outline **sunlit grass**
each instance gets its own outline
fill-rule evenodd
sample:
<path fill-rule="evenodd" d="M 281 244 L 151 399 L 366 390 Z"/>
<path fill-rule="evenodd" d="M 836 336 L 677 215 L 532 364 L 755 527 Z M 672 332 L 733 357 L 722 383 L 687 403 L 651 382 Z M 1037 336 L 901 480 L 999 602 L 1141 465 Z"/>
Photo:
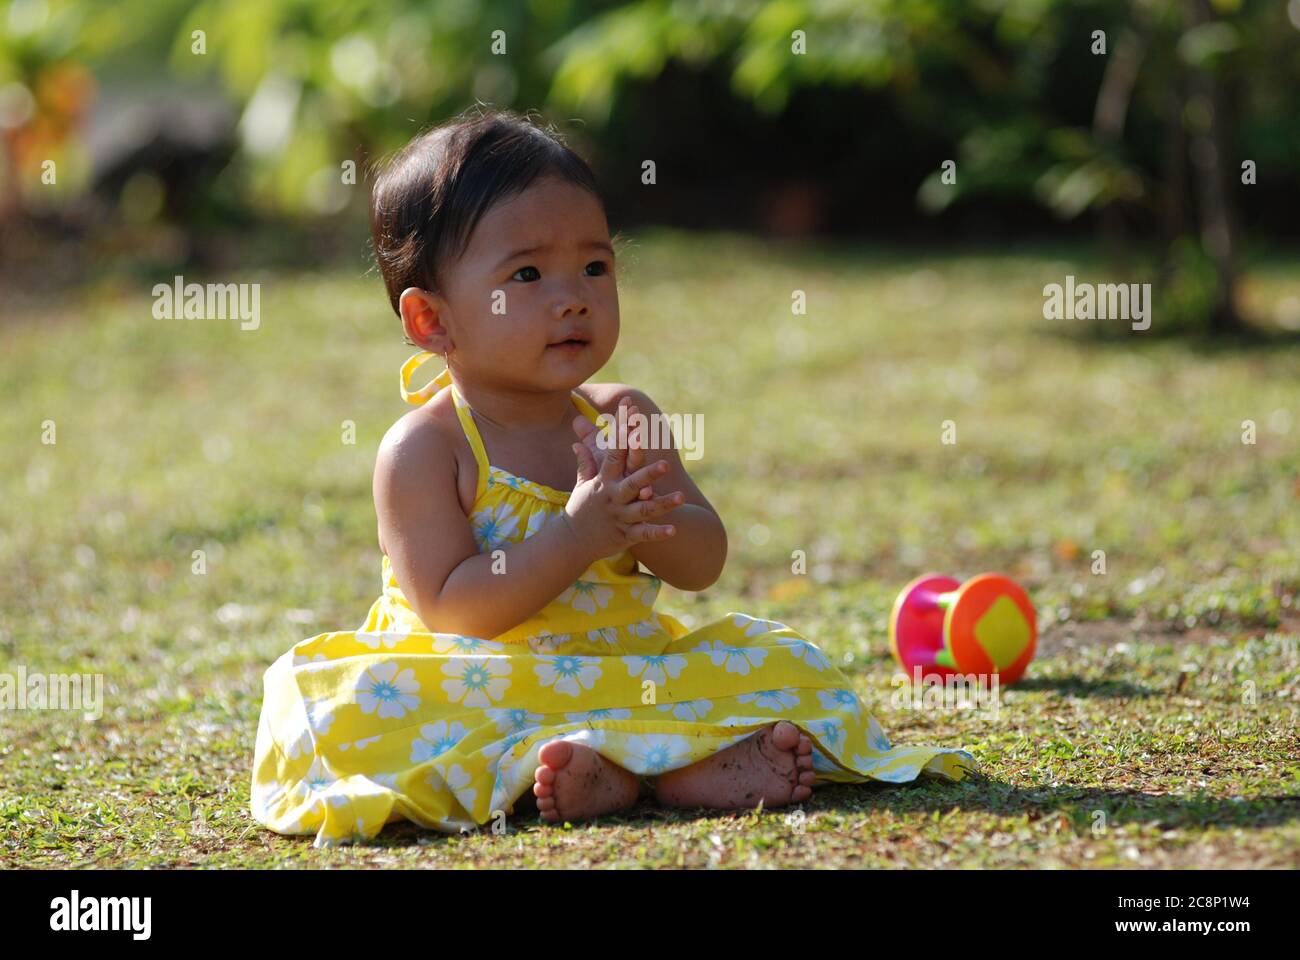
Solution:
<path fill-rule="evenodd" d="M 265 667 L 298 638 L 358 624 L 380 587 L 370 475 L 378 438 L 403 410 L 396 370 L 410 351 L 375 279 L 356 266 L 313 275 L 263 275 L 261 328 L 241 332 L 238 321 L 154 320 L 147 283 L 128 297 L 85 292 L 1 323 L 0 662 L 48 672 L 103 672 L 108 703 L 97 724 L 56 713 L 0 713 L 0 864 L 614 864 L 1295 865 L 1300 829 L 1296 600 L 1300 579 L 1300 349 L 1206 348 L 1138 336 L 1098 345 L 1042 319 L 1042 286 L 1080 268 L 1069 254 L 938 254 L 770 246 L 746 239 L 651 234 L 636 241 L 620 263 L 624 336 L 605 378 L 644 388 L 665 411 L 705 415 L 704 457 L 690 469 L 727 521 L 731 553 L 722 580 L 699 596 L 665 590 L 661 606 L 691 623 L 734 610 L 783 619 L 835 655 L 895 740 L 967 746 L 990 779 L 959 784 L 824 789 L 813 797 L 801 833 L 783 812 L 695 819 L 652 810 L 570 831 L 515 824 L 505 837 L 450 838 L 392 826 L 371 846 L 326 852 L 264 831 L 247 814 L 249 768 Z M 1044 650 L 1023 685 L 1006 693 L 999 716 L 891 712 L 885 617 L 900 585 L 927 568 L 963 576 L 998 568 L 1021 578 L 1039 608 Z M 1251 277 L 1250 297 L 1273 304 L 1300 295 L 1300 266 L 1280 262 Z M 807 315 L 791 315 L 792 291 L 807 293 Z M 805 551 L 808 574 L 791 573 L 794 551 Z M 1242 444 L 1244 420 L 1255 421 L 1256 443 Z M 943 421 L 953 421 L 957 443 L 942 444 Z"/>

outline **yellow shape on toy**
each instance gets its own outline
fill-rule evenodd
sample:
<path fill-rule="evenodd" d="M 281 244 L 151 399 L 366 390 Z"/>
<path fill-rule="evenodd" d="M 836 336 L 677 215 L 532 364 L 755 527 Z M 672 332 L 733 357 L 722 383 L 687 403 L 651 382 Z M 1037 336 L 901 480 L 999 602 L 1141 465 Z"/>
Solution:
<path fill-rule="evenodd" d="M 979 644 L 989 656 L 997 670 L 1004 670 L 1018 659 L 1031 639 L 1031 630 L 1018 606 L 1007 595 L 1000 595 L 989 607 L 976 623 L 973 631 Z"/>

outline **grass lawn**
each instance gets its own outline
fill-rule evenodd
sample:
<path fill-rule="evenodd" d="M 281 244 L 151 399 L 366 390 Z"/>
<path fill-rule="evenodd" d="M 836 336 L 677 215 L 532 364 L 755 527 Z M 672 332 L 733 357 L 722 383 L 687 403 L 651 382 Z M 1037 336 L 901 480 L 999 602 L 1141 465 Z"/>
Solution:
<path fill-rule="evenodd" d="M 370 487 L 374 449 L 403 410 L 396 370 L 409 353 L 376 278 L 355 267 L 314 275 L 275 273 L 185 280 L 261 281 L 261 327 L 241 332 L 238 320 L 154 320 L 149 280 L 109 282 L 0 320 L 0 443 L 0 670 L 104 674 L 105 712 L 96 723 L 58 712 L 0 712 L 0 866 L 577 866 L 594 865 L 787 866 L 1298 867 L 1300 855 L 1300 347 L 1214 349 L 1137 334 L 1101 343 L 1041 317 L 1043 284 L 1104 274 L 1078 252 L 907 254 L 845 248 L 785 248 L 733 237 L 640 235 L 620 261 L 624 335 L 606 375 L 642 387 L 667 411 L 705 413 L 705 457 L 689 466 L 728 524 L 731 552 L 723 579 L 702 595 L 663 590 L 660 605 L 689 624 L 734 610 L 787 621 L 835 657 L 894 742 L 965 746 L 985 772 L 965 782 L 823 787 L 797 812 L 686 816 L 646 806 L 596 824 L 556 828 L 512 820 L 505 835 L 448 836 L 392 824 L 373 843 L 325 850 L 263 830 L 248 815 L 249 773 L 265 667 L 300 637 L 358 626 L 379 588 L 379 557 Z M 1004 691 L 998 712 L 894 710 L 886 620 L 895 592 L 911 577 L 930 568 L 963 576 L 1000 569 L 1021 579 L 1039 609 L 1040 651 L 1024 683 Z M 1300 261 L 1272 260 L 1251 271 L 1245 294 L 1260 309 L 1300 297 Z M 808 294 L 807 316 L 790 315 L 794 289 Z M 807 575 L 790 572 L 794 550 L 806 551 Z M 1255 422 L 1255 444 L 1242 443 L 1244 420 Z M 57 443 L 42 443 L 43 423 L 53 420 Z M 949 419 L 958 442 L 940 443 Z"/>

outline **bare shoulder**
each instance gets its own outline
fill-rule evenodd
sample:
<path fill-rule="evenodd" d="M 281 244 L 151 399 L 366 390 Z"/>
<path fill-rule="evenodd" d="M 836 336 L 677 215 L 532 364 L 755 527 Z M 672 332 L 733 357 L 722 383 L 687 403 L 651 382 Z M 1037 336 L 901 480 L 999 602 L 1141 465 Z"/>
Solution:
<path fill-rule="evenodd" d="M 383 514 L 391 509 L 403 514 L 418 509 L 421 502 L 439 494 L 456 502 L 461 512 L 467 512 L 465 489 L 468 488 L 471 508 L 475 481 L 473 456 L 464 437 L 448 391 L 443 391 L 428 403 L 403 415 L 386 432 L 379 445 L 373 480 L 373 490 L 377 509 L 381 515 L 381 549 L 383 545 Z"/>
<path fill-rule="evenodd" d="M 440 395 L 422 407 L 410 410 L 398 419 L 386 432 L 380 443 L 375 472 L 388 471 L 395 475 L 413 473 L 418 475 L 431 468 L 454 468 L 457 434 L 454 412 L 447 409 L 452 405 Z M 454 413 L 448 422 L 447 412 Z"/>
<path fill-rule="evenodd" d="M 652 399 L 642 391 L 625 383 L 586 383 L 577 389 L 599 412 L 615 414 L 621 397 L 626 396 L 645 414 L 661 412 Z"/>

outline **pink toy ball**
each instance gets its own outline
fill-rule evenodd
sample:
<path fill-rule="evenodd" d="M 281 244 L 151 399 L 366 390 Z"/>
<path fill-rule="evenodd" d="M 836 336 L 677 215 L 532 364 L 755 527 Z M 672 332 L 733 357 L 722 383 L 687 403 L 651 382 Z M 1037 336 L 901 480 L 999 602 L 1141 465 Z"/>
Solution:
<path fill-rule="evenodd" d="M 980 574 L 963 583 L 946 575 L 930 573 L 913 580 L 899 593 L 890 617 L 890 646 L 895 659 L 910 677 L 919 666 L 923 677 L 934 675 L 944 679 L 954 674 L 997 676 L 1000 684 L 1012 684 L 1021 678 L 1036 652 L 1036 615 L 1027 594 L 1017 583 L 1004 575 L 993 573 Z"/>

